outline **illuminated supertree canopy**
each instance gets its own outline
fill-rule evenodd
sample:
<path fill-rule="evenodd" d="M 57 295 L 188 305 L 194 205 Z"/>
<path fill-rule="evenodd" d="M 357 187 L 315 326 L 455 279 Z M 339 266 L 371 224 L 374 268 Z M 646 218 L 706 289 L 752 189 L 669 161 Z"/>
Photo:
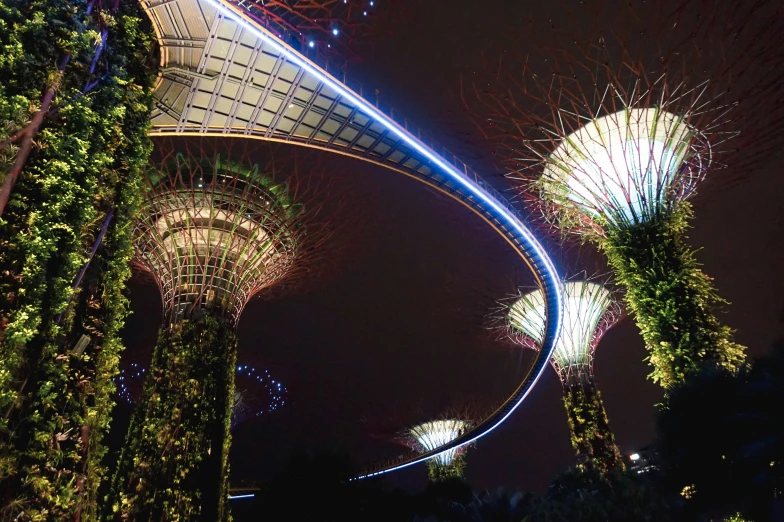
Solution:
<path fill-rule="evenodd" d="M 577 453 L 579 465 L 605 472 L 610 469 L 623 467 L 622 459 L 614 439 L 593 373 L 593 359 L 594 353 L 603 335 L 620 317 L 621 309 L 609 290 L 601 284 L 588 281 L 564 282 L 563 289 L 564 311 L 561 334 L 554 351 L 551 362 L 563 385 L 565 405 L 570 427 L 572 445 Z M 544 300 L 540 290 L 524 294 L 508 308 L 507 321 L 512 338 L 525 346 L 538 350 L 544 334 L 545 320 Z"/>
<path fill-rule="evenodd" d="M 700 137 L 687 123 L 688 115 L 678 116 L 655 107 L 622 109 L 618 112 L 587 121 L 583 126 L 565 136 L 548 156 L 543 157 L 544 169 L 540 182 L 542 192 L 551 201 L 575 213 L 578 220 L 598 220 L 608 226 L 632 226 L 652 219 L 672 203 L 687 198 L 696 188 L 711 160 L 708 142 Z"/>
<path fill-rule="evenodd" d="M 716 145 L 729 137 L 730 130 L 720 131 L 721 125 L 730 122 L 727 118 L 729 106 L 706 94 L 707 83 L 690 88 L 681 83 L 670 85 L 665 75 L 646 85 L 644 77 L 634 78 L 631 88 L 622 88 L 621 79 L 608 69 L 604 82 L 606 95 L 598 111 L 592 104 L 583 108 L 604 116 L 589 118 L 582 116 L 568 120 L 560 114 L 575 109 L 571 102 L 565 110 L 557 109 L 548 131 L 555 138 L 548 141 L 550 153 L 545 155 L 540 141 L 524 142 L 543 166 L 542 175 L 532 187 L 542 196 L 544 212 L 564 231 L 576 231 L 595 241 L 607 255 L 618 281 L 626 287 L 627 302 L 640 327 L 650 351 L 650 361 L 655 368 L 652 377 L 666 387 L 678 382 L 707 359 L 734 369 L 743 359 L 743 348 L 732 341 L 732 330 L 721 325 L 714 312 L 721 302 L 707 277 L 701 272 L 684 238 L 691 209 L 684 201 L 693 192 L 711 164 Z M 614 112 L 618 105 L 626 108 Z"/>
<path fill-rule="evenodd" d="M 441 419 L 421 423 L 408 428 L 401 438 L 404 443 L 413 449 L 421 453 L 429 452 L 457 438 L 470 428 L 471 422 L 461 418 L 446 417 Z M 467 446 L 446 451 L 428 461 L 430 480 L 436 482 L 447 478 L 462 477 L 463 471 L 465 465 L 464 456 Z"/>
<path fill-rule="evenodd" d="M 132 363 L 126 368 L 121 368 L 119 374 L 113 378 L 116 388 L 116 393 L 118 401 L 128 404 L 134 404 L 138 403 L 144 378 L 147 374 L 147 369 L 136 363 Z"/>
<path fill-rule="evenodd" d="M 201 309 L 227 316 L 235 325 L 243 308 L 250 297 L 284 277 L 293 263 L 297 253 L 300 206 L 289 199 L 286 184 L 277 183 L 260 171 L 258 165 L 244 172 L 239 165 L 228 162 L 219 156 L 199 162 L 182 155 L 176 155 L 160 170 L 148 171 L 146 187 L 147 212 L 137 222 L 136 236 L 137 263 L 154 275 L 162 291 L 165 312 L 172 323 Z"/>
<path fill-rule="evenodd" d="M 735 370 L 744 360 L 744 348 L 733 342 L 733 331 L 721 323 L 716 315 L 723 302 L 696 261 L 685 236 L 692 213 L 688 200 L 703 181 L 719 175 L 728 181 L 753 172 L 781 143 L 780 117 L 783 109 L 777 89 L 784 80 L 781 32 L 771 22 L 771 3 L 733 3 L 732 9 L 717 9 L 709 24 L 695 5 L 686 5 L 664 16 L 645 18 L 642 27 L 630 21 L 620 30 L 596 30 L 584 38 L 576 31 L 541 52 L 514 58 L 506 54 L 498 64 L 487 67 L 487 76 L 463 91 L 464 101 L 480 132 L 501 151 L 500 166 L 519 183 L 520 194 L 549 222 L 564 232 L 577 234 L 596 243 L 608 258 L 618 283 L 626 288 L 625 299 L 649 349 L 653 380 L 668 388 L 707 361 Z"/>
<path fill-rule="evenodd" d="M 153 354 L 151 366 L 114 478 L 112 510 L 129 518 L 171 518 L 199 516 L 206 520 L 223 520 L 228 514 L 226 506 L 230 429 L 235 402 L 236 340 L 235 328 L 247 300 L 286 278 L 294 277 L 320 245 L 326 229 L 308 216 L 318 213 L 319 205 L 310 199 L 305 206 L 305 190 L 321 190 L 313 184 L 298 186 L 298 177 L 289 169 L 281 172 L 274 158 L 266 164 L 251 161 L 247 151 L 239 156 L 205 151 L 200 145 L 186 145 L 184 154 L 165 148 L 160 161 L 145 171 L 143 212 L 137 217 L 134 233 L 136 265 L 151 274 L 161 289 L 165 321 Z M 262 378 L 242 365 L 240 381 Z M 253 392 L 245 387 L 239 390 L 241 401 L 252 401 Z M 133 485 L 140 482 L 147 486 L 141 490 Z"/>
<path fill-rule="evenodd" d="M 609 290 L 601 284 L 585 281 L 564 283 L 563 288 L 564 310 L 562 331 L 555 348 L 551 362 L 562 380 L 569 380 L 574 375 L 584 375 L 593 371 L 593 354 L 604 332 L 616 323 L 621 314 L 621 309 Z M 543 336 L 546 316 L 541 291 L 533 291 L 519 298 L 509 309 L 507 317 L 509 325 L 515 332 L 525 334 L 525 338 L 533 342 L 532 347 L 537 350 Z"/>

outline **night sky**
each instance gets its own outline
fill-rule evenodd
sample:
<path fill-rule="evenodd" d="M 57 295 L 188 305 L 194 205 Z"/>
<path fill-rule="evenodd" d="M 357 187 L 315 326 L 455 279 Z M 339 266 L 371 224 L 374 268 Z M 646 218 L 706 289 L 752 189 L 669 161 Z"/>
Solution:
<path fill-rule="evenodd" d="M 244 423 L 235 431 L 231 457 L 233 478 L 265 479 L 277 470 L 291 450 L 320 448 L 346 451 L 361 467 L 404 453 L 405 449 L 384 440 L 383 434 L 438 414 L 448 406 L 471 405 L 482 414 L 508 396 L 527 372 L 531 354 L 496 341 L 485 332 L 482 317 L 495 300 L 509 295 L 517 285 L 532 285 L 532 278 L 501 237 L 463 207 L 396 173 L 344 158 L 332 161 L 338 188 L 352 184 L 357 210 L 357 231 L 372 226 L 372 233 L 357 233 L 351 263 L 334 278 L 273 300 L 253 300 L 245 309 L 239 327 L 239 363 L 267 369 L 286 384 L 290 395 L 282 411 Z M 478 146 L 466 147 L 463 138 L 450 131 L 461 110 L 455 95 L 460 75 L 524 21 L 539 2 L 503 0 L 485 2 L 422 0 L 412 3 L 393 35 L 376 44 L 372 54 L 359 68 L 364 84 L 380 85 L 383 98 L 421 126 L 441 136 L 481 172 L 493 172 Z M 784 179 L 775 160 L 769 166 L 733 188 L 710 190 L 695 201 L 696 218 L 690 239 L 706 272 L 714 278 L 721 295 L 732 303 L 724 317 L 753 357 L 767 352 L 782 333 L 781 318 L 784 307 L 784 250 L 782 246 Z M 574 463 L 556 374 L 550 368 L 524 404 L 503 426 L 482 440 L 467 454 L 467 478 L 476 488 L 507 487 L 541 491 L 557 472 Z M 626 454 L 653 441 L 655 405 L 662 397 L 659 387 L 646 379 L 645 349 L 635 326 L 628 318 L 608 332 L 598 348 L 595 366 L 597 379 L 620 449 Z M 160 320 L 158 288 L 135 281 L 130 285 L 133 310 L 125 335 L 129 348 L 123 359 L 147 364 Z M 423 486 L 427 478 L 424 464 L 387 477 L 388 484 L 412 489 Z"/>

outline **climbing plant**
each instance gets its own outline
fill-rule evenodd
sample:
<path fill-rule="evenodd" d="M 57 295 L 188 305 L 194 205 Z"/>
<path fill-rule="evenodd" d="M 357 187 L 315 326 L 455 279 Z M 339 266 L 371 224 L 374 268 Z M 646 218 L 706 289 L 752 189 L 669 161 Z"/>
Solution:
<path fill-rule="evenodd" d="M 744 361 L 744 347 L 732 341 L 733 333 L 729 327 L 722 325 L 715 314 L 724 301 L 718 296 L 710 278 L 701 271 L 692 251 L 686 243 L 686 234 L 692 214 L 689 202 L 680 202 L 667 212 L 659 213 L 654 219 L 631 226 L 605 227 L 606 235 L 598 239 L 599 246 L 605 252 L 614 271 L 616 280 L 626 289 L 626 302 L 640 329 L 649 351 L 649 360 L 654 368 L 650 378 L 667 388 L 683 381 L 688 374 L 694 372 L 706 361 L 735 371 Z"/>
<path fill-rule="evenodd" d="M 465 452 L 457 452 L 449 464 L 442 464 L 435 458 L 428 460 L 428 472 L 429 480 L 435 483 L 454 478 L 459 479 L 464 478 L 465 460 Z"/>
<path fill-rule="evenodd" d="M 213 521 L 228 520 L 228 456 L 236 358 L 236 339 L 232 325 L 206 315 L 169 326 L 161 331 L 139 405 L 134 414 L 107 503 L 109 516 L 138 521 L 179 520 L 196 520 Z"/>
<path fill-rule="evenodd" d="M 612 469 L 624 469 L 622 458 L 616 444 L 599 392 L 592 378 L 586 376 L 573 382 L 564 381 L 564 402 L 567 413 L 571 436 L 571 442 L 578 455 L 578 466 L 584 469 L 592 469 L 604 474 Z"/>
<path fill-rule="evenodd" d="M 96 519 L 96 491 L 103 472 L 100 463 L 104 451 L 101 439 L 109 422 L 111 383 L 121 347 L 118 337 L 128 306 L 122 291 L 129 272 L 131 218 L 138 209 L 140 170 L 151 150 L 147 133 L 154 70 L 145 67 L 151 48 L 151 31 L 136 2 L 62 1 L 7 1 L 0 4 L 0 160 L 3 188 L 12 187 L 0 220 L 0 494 L 3 498 L 0 519 L 29 520 Z M 15 184 L 7 184 L 13 167 L 19 167 Z M 26 139 L 33 142 L 25 153 Z"/>

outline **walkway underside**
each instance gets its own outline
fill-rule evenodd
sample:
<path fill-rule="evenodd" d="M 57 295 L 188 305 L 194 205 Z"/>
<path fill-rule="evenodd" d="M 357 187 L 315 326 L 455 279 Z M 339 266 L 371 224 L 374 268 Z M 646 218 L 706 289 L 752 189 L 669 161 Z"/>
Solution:
<path fill-rule="evenodd" d="M 546 253 L 504 199 L 455 158 L 431 143 L 426 144 L 419 133 L 394 121 L 318 66 L 311 59 L 280 40 L 254 20 L 235 0 L 140 0 L 152 20 L 161 48 L 161 72 L 155 92 L 156 106 L 152 116 L 152 135 L 197 135 L 242 137 L 285 142 L 327 150 L 374 163 L 418 179 L 458 200 L 484 219 L 511 244 L 531 268 L 546 295 L 547 325 L 542 349 L 525 380 L 504 405 L 468 433 L 444 447 L 381 472 L 420 462 L 441 452 L 475 440 L 498 426 L 521 403 L 546 366 L 560 327 L 561 304 L 559 279 Z"/>
<path fill-rule="evenodd" d="M 289 60 L 277 41 L 261 39 L 222 10 L 206 0 L 145 0 L 145 5 L 155 25 L 162 48 L 162 74 L 156 90 L 157 103 L 152 119 L 155 134 L 234 134 L 271 140 L 280 140 L 337 151 L 422 176 L 432 175 L 429 163 L 373 117 L 308 71 Z"/>

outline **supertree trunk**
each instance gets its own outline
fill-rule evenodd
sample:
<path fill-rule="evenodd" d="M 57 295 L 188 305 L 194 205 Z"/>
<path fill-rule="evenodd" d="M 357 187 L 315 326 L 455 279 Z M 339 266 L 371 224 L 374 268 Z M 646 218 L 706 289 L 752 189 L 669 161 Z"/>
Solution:
<path fill-rule="evenodd" d="M 228 520 L 228 456 L 237 342 L 233 327 L 208 315 L 186 319 L 161 331 L 139 407 L 135 413 L 129 430 L 126 445 L 120 457 L 111 497 L 107 505 L 116 520 L 154 521 L 163 520 L 196 520 L 213 521 Z"/>
<path fill-rule="evenodd" d="M 449 479 L 459 479 L 463 478 L 465 463 L 465 458 L 464 453 L 459 453 L 447 464 L 441 463 L 437 458 L 431 459 L 428 463 L 428 475 L 430 482 L 437 483 Z"/>
<path fill-rule="evenodd" d="M 608 228 L 607 236 L 599 241 L 599 245 L 606 253 L 619 283 L 626 287 L 625 300 L 639 327 L 650 353 L 649 361 L 655 367 L 651 377 L 666 388 L 683 381 L 688 374 L 695 371 L 704 363 L 713 363 L 735 371 L 744 361 L 743 347 L 732 341 L 732 330 L 720 322 L 713 312 L 723 302 L 716 292 L 709 277 L 701 271 L 692 251 L 686 243 L 685 233 L 691 213 L 689 203 L 681 202 L 672 211 L 653 220 L 631 226 Z"/>
<path fill-rule="evenodd" d="M 571 434 L 571 442 L 578 456 L 578 465 L 587 469 L 592 469 L 604 473 L 612 469 L 623 469 L 623 461 L 615 441 L 600 394 L 597 388 L 593 377 L 588 374 L 577 375 L 573 374 L 571 378 L 563 381 L 564 402 Z"/>

